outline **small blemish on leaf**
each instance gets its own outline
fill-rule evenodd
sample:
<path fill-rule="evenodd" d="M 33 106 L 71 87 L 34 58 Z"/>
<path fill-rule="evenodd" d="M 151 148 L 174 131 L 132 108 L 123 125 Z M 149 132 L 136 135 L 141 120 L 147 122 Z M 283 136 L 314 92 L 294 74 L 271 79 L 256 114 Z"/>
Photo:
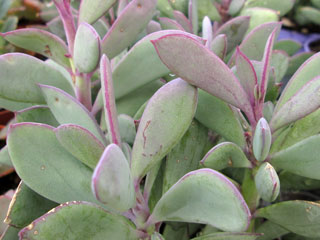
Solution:
<path fill-rule="evenodd" d="M 139 2 L 137 5 L 138 8 L 141 8 L 142 6 Z"/>
<path fill-rule="evenodd" d="M 124 29 L 122 28 L 120 28 L 120 32 L 124 32 Z"/>
<path fill-rule="evenodd" d="M 311 207 L 307 207 L 306 210 L 306 212 L 310 212 L 311 211 Z"/>
<path fill-rule="evenodd" d="M 43 164 L 40 168 L 41 170 L 45 170 L 45 166 Z"/>
<path fill-rule="evenodd" d="M 46 44 L 45 48 L 44 53 L 50 56 L 52 56 L 52 53 L 48 44 L 47 46 Z"/>
<path fill-rule="evenodd" d="M 36 229 L 34 232 L 34 235 L 37 235 L 38 233 L 38 231 Z"/>
<path fill-rule="evenodd" d="M 27 228 L 28 230 L 32 230 L 34 226 L 34 223 L 32 223 L 28 225 Z"/>
<path fill-rule="evenodd" d="M 57 102 L 60 100 L 56 97 L 55 100 Z"/>
<path fill-rule="evenodd" d="M 233 163 L 231 159 L 229 159 L 228 164 L 228 166 L 231 166 L 229 167 L 233 166 Z"/>

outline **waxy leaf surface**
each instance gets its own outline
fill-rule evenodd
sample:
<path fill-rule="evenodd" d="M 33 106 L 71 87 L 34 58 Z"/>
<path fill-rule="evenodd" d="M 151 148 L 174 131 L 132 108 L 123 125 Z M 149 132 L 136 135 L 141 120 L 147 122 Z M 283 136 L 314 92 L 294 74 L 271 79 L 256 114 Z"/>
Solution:
<path fill-rule="evenodd" d="M 28 226 L 20 231 L 19 235 L 21 239 L 40 240 L 44 239 L 48 240 L 63 239 L 107 239 L 115 239 L 138 240 L 133 224 L 123 216 L 112 214 L 90 203 L 73 201 L 62 204 L 41 217 L 37 219 Z"/>
<path fill-rule="evenodd" d="M 68 68 L 70 67 L 69 59 L 65 55 L 68 54 L 68 49 L 64 41 L 55 35 L 49 32 L 40 29 L 30 28 L 23 29 L 19 29 L 11 32 L 8 32 L 3 35 L 6 40 L 13 44 L 17 46 L 40 54 L 55 61 L 60 64 Z"/>
<path fill-rule="evenodd" d="M 221 232 L 217 232 L 219 233 L 214 233 L 206 235 L 205 235 L 198 237 L 190 239 L 192 240 L 255 240 L 260 236 L 259 234 L 249 233 L 244 233 L 246 232 L 240 233 L 233 233 Z"/>
<path fill-rule="evenodd" d="M 320 222 L 320 204 L 318 203 L 306 201 L 300 201 L 288 201 L 277 203 L 267 207 L 259 209 L 256 213 L 257 217 L 261 217 L 266 218 L 274 223 L 278 224 L 288 230 L 295 233 L 306 237 L 310 237 L 319 238 L 320 234 L 320 230 L 319 226 Z"/>
<path fill-rule="evenodd" d="M 219 35 L 218 35 L 214 38 L 213 39 L 211 43 L 211 48 L 210 46 L 211 51 L 215 54 L 221 59 L 223 60 L 225 58 L 227 50 L 227 38 L 225 34 L 221 34 Z"/>
<path fill-rule="evenodd" d="M 104 145 L 90 132 L 88 130 L 77 125 L 69 124 L 63 124 L 54 130 L 57 138 L 60 143 L 66 150 L 83 163 L 89 167 L 93 169 L 95 168 L 104 150 Z"/>
<path fill-rule="evenodd" d="M 283 150 L 278 152 L 271 156 L 271 162 L 274 167 L 283 169 L 301 176 L 307 177 L 320 180 L 319 171 L 320 167 L 320 163 L 319 159 L 320 153 L 319 145 L 320 141 L 320 135 L 316 135 L 305 139 Z"/>
<path fill-rule="evenodd" d="M 59 124 L 47 106 L 32 106 L 34 107 L 27 108 L 17 112 L 16 113 L 15 117 L 16 117 L 17 122 L 29 122 L 42 123 L 47 124 L 56 128 Z"/>
<path fill-rule="evenodd" d="M 0 106 L 12 111 L 24 109 L 33 105 L 45 104 L 45 100 L 41 93 L 37 83 L 50 85 L 62 89 L 70 94 L 74 94 L 71 84 L 64 77 L 60 72 L 40 60 L 28 55 L 17 53 L 11 53 L 0 56 Z"/>
<path fill-rule="evenodd" d="M 139 179 L 143 176 L 174 147 L 187 130 L 195 113 L 197 102 L 197 89 L 181 79 L 177 79 L 168 83 L 158 90 L 149 101 L 141 119 L 132 151 L 132 158 L 131 169 L 134 180 Z"/>
<path fill-rule="evenodd" d="M 243 110 L 248 116 L 248 118 L 253 118 L 252 108 L 249 101 L 248 97 L 235 76 L 222 60 L 220 59 L 203 45 L 191 38 L 181 34 L 171 34 L 152 41 L 161 59 L 171 71 L 191 84 L 203 89 L 213 95 L 218 97 L 227 102 Z"/>
<path fill-rule="evenodd" d="M 106 54 L 110 60 L 134 42 L 141 31 L 144 30 L 148 23 L 151 19 L 153 17 L 157 2 L 157 0 L 147 0 L 149 1 L 141 0 L 132 0 L 121 13 L 111 27 L 103 39 L 101 43 L 101 47 L 102 53 Z"/>
<path fill-rule="evenodd" d="M 250 221 L 250 212 L 245 202 L 237 188 L 223 175 L 211 169 L 201 169 L 188 173 L 183 177 L 163 195 L 155 207 L 152 214 L 147 222 L 174 221 L 200 223 L 209 224 L 222 230 L 227 231 L 245 231 Z"/>
<path fill-rule="evenodd" d="M 33 190 L 39 194 L 53 201 L 60 203 L 75 200 L 84 200 L 94 202 L 96 201 L 92 195 L 90 187 L 90 182 L 92 171 L 75 158 L 63 148 L 56 138 L 53 128 L 48 125 L 35 123 L 20 123 L 12 125 L 7 139 L 9 152 L 11 159 L 20 178 Z M 69 173 L 72 169 L 72 174 Z"/>
<path fill-rule="evenodd" d="M 224 142 L 215 146 L 211 149 L 209 151 L 204 157 L 201 161 L 201 163 L 204 167 L 211 168 L 217 170 L 221 170 L 227 167 L 235 167 L 250 168 L 251 164 L 240 147 L 233 143 L 229 142 Z"/>
<path fill-rule="evenodd" d="M 287 39 L 277 41 L 274 45 L 274 49 L 277 50 L 281 50 L 286 52 L 289 56 L 293 56 L 302 46 L 301 43 L 295 40 Z"/>
<path fill-rule="evenodd" d="M 293 7 L 295 2 L 294 0 L 285 0 L 278 2 L 280 1 L 274 0 L 266 0 L 268 1 L 262 0 L 250 0 L 245 2 L 245 8 L 260 7 L 272 9 L 278 12 L 279 15 L 282 16 L 289 12 Z"/>
<path fill-rule="evenodd" d="M 161 24 L 161 29 L 165 30 L 172 29 L 184 31 L 186 30 L 176 21 L 172 19 L 164 17 L 160 17 L 159 20 L 160 26 Z"/>
<path fill-rule="evenodd" d="M 116 0 L 82 0 L 81 3 L 79 13 L 79 23 L 84 22 L 91 24 L 93 23 L 106 13 L 111 7 L 115 4 Z"/>
<path fill-rule="evenodd" d="M 69 124 L 69 123 L 78 125 L 88 130 L 98 138 L 102 143 L 106 144 L 106 140 L 101 130 L 96 121 L 88 110 L 80 103 L 74 98 L 68 94 L 56 88 L 48 86 L 42 85 L 40 87 L 46 100 L 47 104 L 55 117 L 60 124 Z"/>
<path fill-rule="evenodd" d="M 131 177 L 129 165 L 127 159 L 118 145 L 111 143 L 113 144 L 108 145 L 102 155 L 92 177 L 92 189 L 95 196 L 99 201 L 116 210 L 122 212 L 124 212 L 133 207 L 135 203 L 135 194 L 133 182 Z"/>

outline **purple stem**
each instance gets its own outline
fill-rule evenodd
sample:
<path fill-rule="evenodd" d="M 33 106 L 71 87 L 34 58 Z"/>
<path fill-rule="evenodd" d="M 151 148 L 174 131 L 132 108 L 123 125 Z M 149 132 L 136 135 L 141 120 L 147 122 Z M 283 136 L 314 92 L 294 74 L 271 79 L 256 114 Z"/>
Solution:
<path fill-rule="evenodd" d="M 69 49 L 69 53 L 71 56 L 73 55 L 74 43 L 76 33 L 76 29 L 74 20 L 70 4 L 70 0 L 53 0 L 53 1 L 55 4 L 63 23 L 67 39 Z"/>

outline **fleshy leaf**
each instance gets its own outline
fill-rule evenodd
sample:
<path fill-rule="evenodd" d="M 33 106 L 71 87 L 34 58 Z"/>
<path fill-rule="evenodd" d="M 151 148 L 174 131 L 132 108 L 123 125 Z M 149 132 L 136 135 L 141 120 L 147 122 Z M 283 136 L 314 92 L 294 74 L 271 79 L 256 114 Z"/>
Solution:
<path fill-rule="evenodd" d="M 269 23 L 266 23 L 262 24 L 255 28 L 246 36 L 242 42 L 239 47 L 242 52 L 251 60 L 254 60 L 261 61 L 263 57 L 265 47 L 268 39 L 271 33 L 276 29 L 277 29 L 277 35 L 280 30 L 281 26 L 281 23 L 277 22 L 273 22 Z M 229 66 L 233 66 L 235 58 L 235 53 L 231 58 L 229 62 Z"/>
<path fill-rule="evenodd" d="M 295 74 L 295 73 L 302 64 L 306 61 L 312 56 L 315 54 L 312 52 L 304 52 L 295 55 L 290 58 L 288 69 L 286 73 L 286 76 L 290 76 L 289 77 Z"/>
<path fill-rule="evenodd" d="M 243 54 L 239 48 L 237 48 L 236 60 L 236 74 L 242 86 L 246 92 L 249 97 L 251 104 L 254 104 L 255 100 L 254 95 L 254 91 L 255 87 L 258 83 L 257 76 L 254 68 L 252 64 L 248 58 Z"/>
<path fill-rule="evenodd" d="M 73 57 L 76 68 L 81 72 L 85 73 L 89 73 L 95 70 L 99 62 L 100 56 L 100 38 L 98 34 L 92 26 L 86 23 L 81 23 L 78 28 L 76 33 L 74 46 L 74 50 Z"/>
<path fill-rule="evenodd" d="M 320 151 L 319 147 L 320 141 L 320 135 L 316 135 L 305 139 L 285 149 L 274 154 L 271 158 L 271 162 L 274 167 L 283 169 L 301 176 L 307 177 L 320 180 L 319 171 L 320 167 L 320 163 L 319 159 Z"/>
<path fill-rule="evenodd" d="M 272 9 L 278 12 L 279 15 L 282 16 L 289 12 L 294 6 L 295 1 L 293 0 L 285 0 L 281 1 L 273 0 L 266 0 L 268 1 L 262 0 L 250 0 L 245 2 L 245 8 L 260 7 L 262 7 Z"/>
<path fill-rule="evenodd" d="M 209 50 L 198 42 L 191 38 L 181 34 L 170 34 L 162 37 L 156 40 L 151 41 L 154 45 L 160 58 L 167 66 L 171 71 L 191 84 L 195 85 L 231 104 L 241 109 L 246 113 L 248 118 L 252 120 L 253 116 L 252 108 L 245 92 L 237 79 L 228 67 L 224 64 L 225 63 Z M 188 58 L 188 62 L 184 60 Z"/>
<path fill-rule="evenodd" d="M 56 138 L 53 128 L 48 125 L 35 123 L 19 123 L 11 126 L 9 135 L 7 139 L 9 152 L 11 159 L 16 171 L 22 180 L 33 190 L 39 194 L 53 201 L 60 203 L 67 201 L 78 200 L 84 200 L 92 202 L 96 202 L 91 192 L 90 186 L 91 170 L 76 159 L 63 148 Z M 72 174 L 69 173 L 72 168 Z"/>
<path fill-rule="evenodd" d="M 316 77 L 320 75 L 320 68 L 318 67 L 320 64 L 320 53 L 317 53 L 311 57 L 306 61 L 302 64 L 289 81 L 282 93 L 280 98 L 276 106 L 275 111 L 276 112 L 287 102 L 307 83 Z"/>
<path fill-rule="evenodd" d="M 0 152 L 0 177 L 4 176 L 14 171 L 14 168 L 12 163 L 10 157 L 7 146 L 3 146 Z"/>
<path fill-rule="evenodd" d="M 235 113 L 230 106 L 221 100 L 215 97 L 200 89 L 198 91 L 198 104 L 196 114 L 195 116 L 197 120 L 210 129 L 216 132 L 227 140 L 233 142 L 243 148 L 246 143 L 244 136 L 244 132 L 240 123 Z"/>
<path fill-rule="evenodd" d="M 227 38 L 225 34 L 221 34 L 219 35 L 218 35 L 212 40 L 210 49 L 211 49 L 213 53 L 214 53 L 223 61 L 226 55 L 227 49 Z"/>
<path fill-rule="evenodd" d="M 106 239 L 106 235 L 108 239 L 115 239 L 138 240 L 136 232 L 132 223 L 122 216 L 112 214 L 93 204 L 85 202 L 74 201 L 65 203 L 53 209 L 46 214 L 32 222 L 29 226 L 23 229 L 19 233 L 20 239 L 32 239 L 30 240 L 51 239 Z"/>
<path fill-rule="evenodd" d="M 196 39 L 199 41 L 202 41 L 202 39 L 194 35 L 184 32 L 177 30 L 165 30 L 150 34 L 145 37 L 135 44 L 119 63 L 113 71 L 112 76 L 114 83 L 114 88 L 116 100 L 150 82 L 166 75 L 170 73 L 170 70 L 162 63 L 157 54 L 156 51 L 150 41 L 169 34 L 182 34 L 187 35 Z M 132 79 L 137 79 L 133 82 Z"/>
<path fill-rule="evenodd" d="M 17 53 L 11 53 L 0 56 L 0 106 L 12 111 L 19 110 L 35 105 L 45 104 L 45 100 L 41 93 L 37 83 L 51 85 L 61 89 L 73 95 L 73 90 L 71 85 L 60 72 L 40 60 L 28 55 Z"/>
<path fill-rule="evenodd" d="M 121 13 L 111 27 L 103 39 L 101 43 L 102 53 L 106 54 L 110 60 L 130 45 L 135 42 L 138 34 L 143 30 L 144 30 L 148 23 L 151 19 L 153 17 L 157 2 L 156 0 L 150 0 L 146 1 L 142 0 L 132 0 Z"/>
<path fill-rule="evenodd" d="M 78 125 L 88 130 L 96 136 L 102 143 L 106 144 L 106 140 L 103 134 L 96 121 L 86 108 L 74 98 L 61 90 L 49 86 L 41 85 L 40 87 L 46 100 L 47 104 L 55 117 L 60 124 L 69 124 L 69 123 Z"/>
<path fill-rule="evenodd" d="M 142 177 L 174 147 L 187 130 L 195 113 L 197 102 L 197 89 L 181 79 L 177 79 L 168 83 L 158 90 L 149 101 L 141 119 L 132 151 L 132 157 L 131 170 L 133 178 L 136 181 Z"/>
<path fill-rule="evenodd" d="M 245 231 L 250 221 L 250 212 L 243 198 L 237 188 L 224 176 L 218 172 L 210 169 L 201 169 L 188 173 L 183 177 L 163 195 L 155 207 L 152 214 L 148 219 L 148 223 L 154 223 L 162 221 L 172 221 L 189 222 L 209 224 L 225 231 Z"/>
<path fill-rule="evenodd" d="M 248 29 L 250 20 L 250 17 L 246 16 L 241 16 L 234 18 L 224 24 L 214 33 L 214 37 L 215 37 L 220 34 L 225 34 L 227 37 L 227 44 L 228 48 L 227 49 L 227 53 L 228 53 L 232 50 L 238 45 L 240 44 L 246 33 Z"/>
<path fill-rule="evenodd" d="M 83 163 L 89 167 L 93 169 L 95 168 L 104 150 L 104 145 L 90 132 L 88 130 L 77 125 L 69 124 L 63 124 L 54 130 L 57 138 L 60 143 L 66 150 Z"/>
<path fill-rule="evenodd" d="M 213 36 L 212 26 L 211 21 L 208 16 L 206 16 L 203 18 L 202 25 L 202 34 L 203 40 L 204 38 L 207 42 L 206 43 L 206 47 L 207 45 L 210 49 L 211 47 Z"/>
<path fill-rule="evenodd" d="M 211 149 L 209 151 L 204 157 L 201 161 L 201 163 L 204 167 L 211 168 L 217 170 L 221 170 L 227 167 L 246 168 L 250 168 L 251 164 L 240 147 L 233 143 L 229 142 L 224 142 L 215 146 Z"/>
<path fill-rule="evenodd" d="M 280 190 L 280 182 L 277 173 L 273 167 L 272 166 L 272 165 L 266 162 L 267 163 L 263 163 L 259 168 L 258 171 L 255 176 L 255 182 L 257 190 L 262 199 L 268 202 L 270 202 L 274 201 L 278 197 Z"/>
<path fill-rule="evenodd" d="M 208 136 L 207 129 L 201 124 L 198 121 L 194 120 L 188 130 L 177 145 L 172 149 L 166 157 L 165 162 L 165 166 L 163 186 L 162 191 L 164 193 L 182 177 L 189 172 L 198 169 L 199 164 L 199 160 L 203 157 L 207 141 Z"/>
<path fill-rule="evenodd" d="M 110 9 L 114 3 L 115 5 L 116 0 L 82 0 L 81 3 L 79 13 L 79 23 L 86 22 L 90 24 L 94 23 L 97 20 L 102 16 Z"/>
<path fill-rule="evenodd" d="M 286 52 L 289 56 L 293 56 L 302 46 L 301 43 L 295 40 L 289 39 L 278 40 L 274 45 L 274 49 L 277 50 L 281 50 Z"/>
<path fill-rule="evenodd" d="M 252 142 L 253 148 L 253 153 L 255 157 L 258 161 L 264 161 L 268 155 L 269 153 L 270 148 L 272 139 L 271 131 L 267 121 L 263 118 L 261 118 L 257 123 L 253 138 L 253 144 Z"/>
<path fill-rule="evenodd" d="M 273 50 L 272 54 L 271 59 L 270 67 L 274 69 L 276 77 L 276 83 L 280 83 L 283 77 L 285 76 L 288 69 L 289 63 L 289 57 L 286 52 L 285 52 L 281 50 Z"/>
<path fill-rule="evenodd" d="M 35 219 L 39 217 L 44 214 L 51 209 L 57 206 L 58 204 L 47 199 L 38 194 L 29 188 L 26 184 L 21 181 L 14 195 L 9 208 L 5 222 L 6 223 L 17 228 L 23 228 L 29 224 Z"/>
<path fill-rule="evenodd" d="M 104 106 L 104 110 L 107 128 L 109 133 L 109 139 L 111 143 L 115 143 L 116 144 L 121 145 L 121 140 L 118 123 L 117 114 L 114 95 L 113 82 L 111 70 L 111 66 L 109 60 L 106 55 L 103 55 L 100 62 L 101 85 L 101 88 Z"/>
<path fill-rule="evenodd" d="M 50 125 L 56 128 L 59 124 L 47 106 L 32 106 L 34 107 L 27 108 L 17 112 L 15 114 L 17 122 L 29 122 L 42 123 Z"/>
<path fill-rule="evenodd" d="M 19 240 L 18 234 L 20 230 L 21 229 L 14 228 L 16 227 L 7 226 L 7 227 L 1 236 L 1 240 Z"/>
<path fill-rule="evenodd" d="M 320 77 L 317 77 L 308 82 L 280 107 L 281 108 L 276 109 L 270 122 L 270 126 L 273 131 L 278 129 L 284 126 L 289 123 L 293 122 L 304 117 L 319 108 L 320 104 Z M 277 108 L 279 102 L 276 107 Z"/>
<path fill-rule="evenodd" d="M 214 233 L 193 238 L 190 240 L 255 240 L 261 235 L 259 234 L 252 233 L 248 233 L 242 232 L 244 233 L 235 233 L 221 232 L 217 232 L 219 233 Z"/>
<path fill-rule="evenodd" d="M 172 29 L 184 31 L 186 30 L 176 21 L 172 19 L 164 17 L 160 17 L 159 19 L 159 23 L 160 23 L 162 29 L 165 30 Z"/>
<path fill-rule="evenodd" d="M 279 203 L 260 209 L 256 212 L 256 216 L 266 218 L 274 223 L 278 224 L 286 229 L 290 230 L 290 231 L 303 236 L 310 237 L 319 238 L 320 234 L 320 227 L 319 229 L 320 220 L 319 216 L 320 210 L 320 204 L 315 202 L 304 201 L 300 201 L 287 201 Z"/>
<path fill-rule="evenodd" d="M 131 177 L 129 165 L 127 160 L 121 149 L 117 145 L 112 143 L 106 147 L 93 174 L 92 179 L 92 190 L 95 196 L 99 201 L 116 210 L 122 212 L 126 211 L 134 206 L 135 202 L 135 194 L 133 182 Z"/>
<path fill-rule="evenodd" d="M 287 171 L 281 171 L 280 175 L 279 173 L 279 177 L 281 184 L 281 190 L 284 191 L 292 191 L 311 190 L 315 190 L 320 188 L 320 180 L 317 180 L 304 177 L 291 173 Z"/>
<path fill-rule="evenodd" d="M 191 23 L 182 12 L 175 10 L 173 12 L 174 17 L 179 24 L 184 28 L 184 30 L 190 33 L 194 32 L 192 30 L 192 25 Z"/>
<path fill-rule="evenodd" d="M 264 234 L 257 239 L 259 240 L 270 240 L 278 238 L 290 232 L 290 231 L 270 221 L 266 221 L 262 223 L 256 230 L 257 233 L 261 233 Z"/>
<path fill-rule="evenodd" d="M 136 127 L 133 118 L 129 116 L 124 114 L 121 114 L 118 116 L 119 128 L 121 139 L 122 141 L 127 143 L 131 145 L 133 144 L 136 134 Z"/>
<path fill-rule="evenodd" d="M 68 49 L 64 41 L 55 35 L 49 32 L 40 29 L 30 28 L 26 28 L 24 29 L 20 29 L 3 34 L 4 39 L 17 46 L 28 50 L 36 52 L 55 61 L 60 64 L 68 68 L 70 67 L 69 59 L 65 56 L 68 54 Z"/>

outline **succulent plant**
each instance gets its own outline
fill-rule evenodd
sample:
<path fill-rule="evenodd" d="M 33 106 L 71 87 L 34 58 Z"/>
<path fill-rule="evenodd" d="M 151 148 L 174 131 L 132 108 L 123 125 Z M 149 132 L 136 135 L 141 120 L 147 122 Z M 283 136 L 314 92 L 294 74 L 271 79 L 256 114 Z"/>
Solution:
<path fill-rule="evenodd" d="M 172 12 L 177 21 L 168 17 L 154 18 L 157 4 L 166 8 L 165 1 L 147 0 L 118 1 L 110 0 L 82 0 L 78 10 L 67 0 L 54 0 L 59 16 L 51 19 L 63 25 L 65 31 L 61 35 L 35 28 L 22 29 L 1 34 L 3 38 L 15 45 L 38 53 L 49 59 L 44 61 L 18 52 L 0 55 L 0 106 L 16 113 L 16 123 L 10 125 L 6 146 L 0 151 L 0 163 L 12 164 L 22 180 L 11 201 L 5 221 L 8 225 L 2 239 L 215 239 L 272 239 L 282 237 L 308 239 L 320 238 L 320 204 L 314 201 L 284 200 L 289 189 L 306 190 L 319 188 L 319 127 L 320 85 L 319 54 L 314 55 L 301 65 L 297 64 L 291 69 L 298 68 L 281 93 L 281 82 L 288 72 L 291 47 L 276 42 L 281 26 L 280 22 L 267 22 L 251 28 L 249 16 L 239 16 L 214 27 L 208 17 L 199 22 L 202 7 L 195 1 L 172 1 L 179 11 Z M 101 41 L 98 31 L 102 25 L 98 21 L 106 22 L 106 32 Z M 203 37 L 197 36 L 199 29 Z"/>

